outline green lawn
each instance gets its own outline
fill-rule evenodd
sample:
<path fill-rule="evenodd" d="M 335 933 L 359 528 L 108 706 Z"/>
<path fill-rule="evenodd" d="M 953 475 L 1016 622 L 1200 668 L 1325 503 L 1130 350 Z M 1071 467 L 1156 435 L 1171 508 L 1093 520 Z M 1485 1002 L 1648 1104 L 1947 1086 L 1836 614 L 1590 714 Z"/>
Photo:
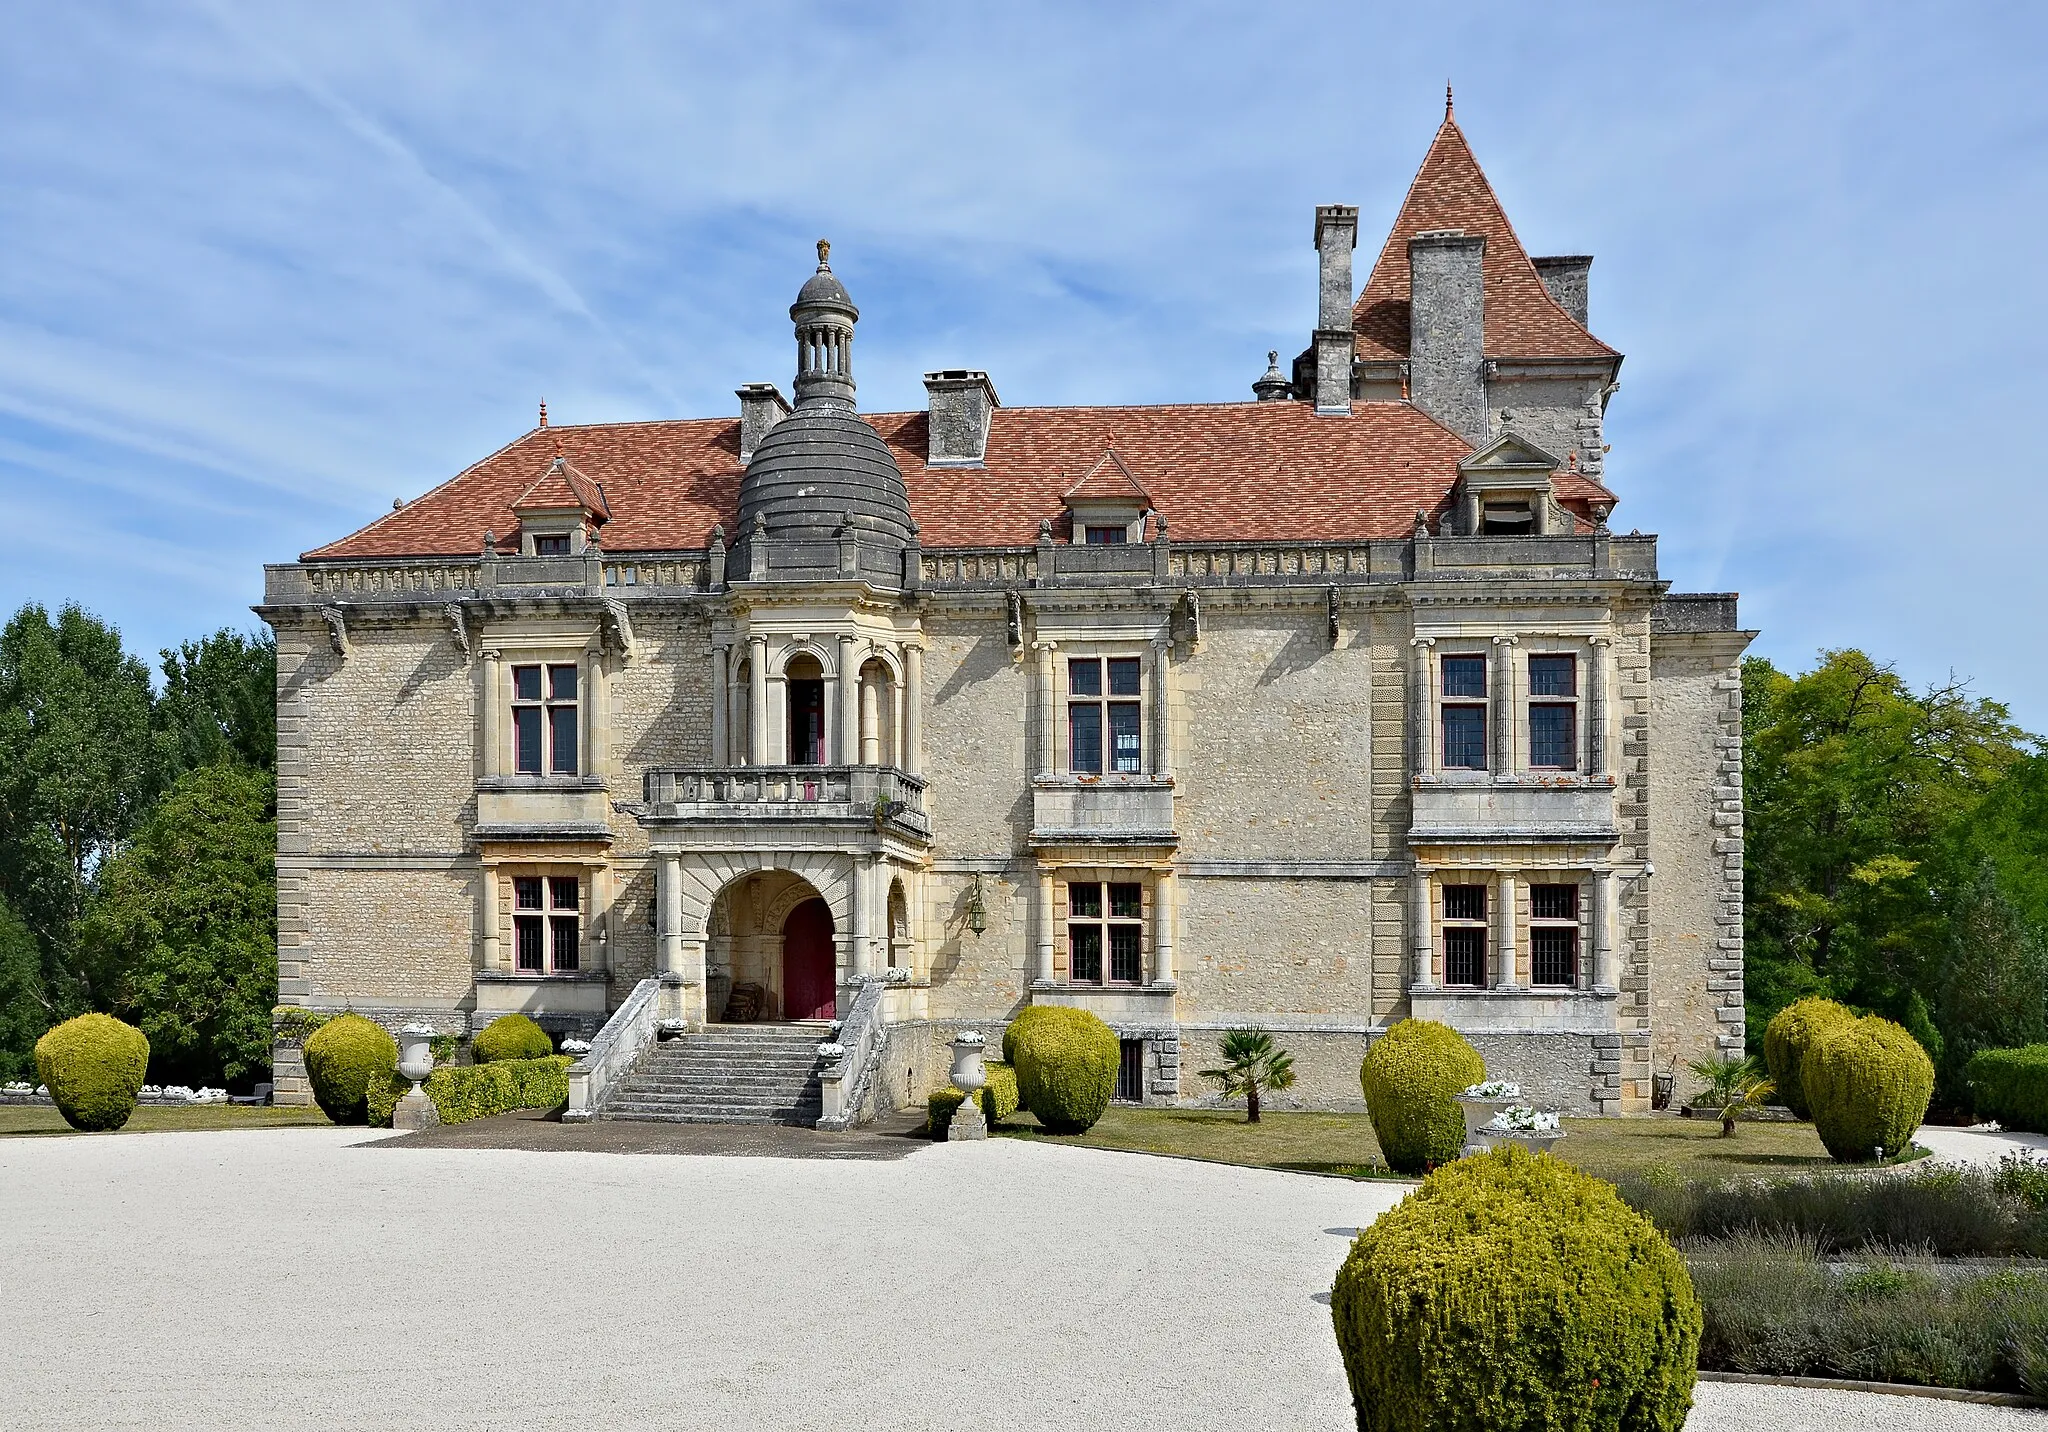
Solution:
<path fill-rule="evenodd" d="M 1258 1126 L 1246 1124 L 1241 1113 L 1224 1110 L 1149 1109 L 1113 1106 L 1092 1129 L 1080 1136 L 1045 1135 L 1027 1113 L 997 1132 L 1003 1136 L 1057 1140 L 1089 1147 L 1181 1156 L 1236 1164 L 1358 1177 L 1391 1177 L 1365 1114 L 1267 1113 Z M 1833 1167 L 1810 1124 L 1744 1123 L 1732 1139 L 1721 1139 L 1717 1122 L 1666 1117 L 1564 1120 L 1567 1136 L 1557 1147 L 1559 1155 L 1604 1178 L 1659 1165 L 1690 1177 L 1808 1171 Z"/>
<path fill-rule="evenodd" d="M 317 1106 L 281 1107 L 227 1105 L 137 1107 L 122 1133 L 249 1129 L 316 1125 L 327 1126 L 330 1122 Z M 0 1136 L 35 1136 L 73 1133 L 56 1109 L 50 1106 L 0 1105 Z"/>

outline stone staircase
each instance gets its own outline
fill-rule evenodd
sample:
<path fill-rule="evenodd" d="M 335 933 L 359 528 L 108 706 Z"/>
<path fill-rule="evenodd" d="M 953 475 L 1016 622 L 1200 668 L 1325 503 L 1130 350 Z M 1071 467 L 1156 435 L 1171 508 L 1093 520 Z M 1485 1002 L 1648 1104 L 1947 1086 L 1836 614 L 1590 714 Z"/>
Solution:
<path fill-rule="evenodd" d="M 832 1038 L 829 1021 L 804 1021 L 782 1024 L 720 1025 L 652 1044 L 600 1113 L 604 1119 L 696 1124 L 788 1124 L 814 1127 L 823 1112 L 817 1045 Z"/>

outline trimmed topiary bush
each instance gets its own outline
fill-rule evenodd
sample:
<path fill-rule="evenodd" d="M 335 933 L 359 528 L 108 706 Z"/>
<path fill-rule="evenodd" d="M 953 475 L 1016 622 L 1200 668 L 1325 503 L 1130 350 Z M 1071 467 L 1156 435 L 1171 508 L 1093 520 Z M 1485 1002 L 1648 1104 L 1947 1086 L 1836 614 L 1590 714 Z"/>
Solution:
<path fill-rule="evenodd" d="M 447 1125 L 524 1109 L 553 1109 L 568 1102 L 567 1070 L 576 1060 L 559 1055 L 525 1060 L 500 1060 L 474 1066 L 438 1066 L 421 1086 Z M 397 1103 L 412 1086 L 394 1070 L 371 1083 L 367 1098 L 369 1123 L 389 1128 Z"/>
<path fill-rule="evenodd" d="M 307 1037 L 303 1050 L 305 1067 L 317 1104 L 335 1123 L 360 1124 L 367 1121 L 366 1096 L 372 1084 L 393 1074 L 398 1056 L 397 1043 L 387 1031 L 372 1021 L 356 1014 L 345 1014 L 331 1020 Z"/>
<path fill-rule="evenodd" d="M 1995 1120 L 2008 1129 L 2048 1133 L 2048 1045 L 2037 1044 L 2013 1049 L 1984 1050 L 1974 1055 L 1965 1067 L 1964 1076 L 1978 1117 Z"/>
<path fill-rule="evenodd" d="M 1410 1019 L 1398 1022 L 1368 1050 L 1359 1075 L 1371 1122 L 1390 1168 L 1415 1174 L 1459 1158 L 1465 1143 L 1465 1120 L 1455 1095 L 1487 1078 L 1483 1058 L 1457 1032 L 1438 1022 Z"/>
<path fill-rule="evenodd" d="M 1804 1056 L 1818 1038 L 1839 1025 L 1853 1022 L 1856 1016 L 1844 1006 L 1832 1000 L 1816 996 L 1801 998 L 1782 1010 L 1767 1024 L 1764 1039 L 1765 1060 L 1779 1100 L 1799 1118 L 1811 1118 L 1811 1110 L 1802 1083 L 1801 1069 Z"/>
<path fill-rule="evenodd" d="M 555 1053 L 551 1039 L 535 1021 L 523 1014 L 508 1014 L 496 1018 L 471 1041 L 472 1059 L 478 1064 L 504 1060 L 521 1060 L 545 1058 Z"/>
<path fill-rule="evenodd" d="M 1900 1153 L 1924 1119 L 1934 1087 L 1934 1064 L 1917 1040 L 1902 1026 L 1874 1015 L 1834 1026 L 1804 1052 L 1800 1068 L 1815 1127 L 1832 1158 L 1842 1162 L 1866 1162 Z"/>
<path fill-rule="evenodd" d="M 1002 1040 L 1002 1061 L 1012 1066 L 1016 1066 L 1018 1042 L 1029 1028 L 1034 1020 L 1055 1012 L 1056 1006 L 1026 1006 L 1005 1029 Z"/>
<path fill-rule="evenodd" d="M 83 1131 L 118 1130 L 126 1124 L 135 1107 L 146 1074 L 150 1051 L 149 1042 L 139 1029 L 104 1014 L 92 1013 L 73 1018 L 46 1031 L 33 1048 L 38 1081 L 46 1086 L 60 1113 L 72 1128 Z"/>
<path fill-rule="evenodd" d="M 1019 1093 L 1015 1070 L 1007 1064 L 990 1061 L 985 1063 L 987 1080 L 981 1093 L 981 1106 L 986 1120 L 992 1128 L 1012 1117 L 1019 1109 Z M 963 1091 L 950 1086 L 928 1096 L 927 1132 L 934 1138 L 944 1138 L 954 1113 L 966 1098 Z"/>
<path fill-rule="evenodd" d="M 1014 1042 L 1014 1060 L 1020 1101 L 1050 1133 L 1083 1133 L 1104 1114 L 1114 1094 L 1120 1059 L 1120 1043 L 1114 1031 L 1094 1014 L 1074 1008 L 1048 1007 L 1036 1011 Z M 1006 1054 L 1012 1043 L 1006 1039 Z"/>
<path fill-rule="evenodd" d="M 1358 1236 L 1335 1282 L 1330 1306 L 1361 1432 L 1493 1432 L 1534 1427 L 1554 1432 L 1680 1432 L 1690 1408 L 1703 1318 L 1683 1260 L 1650 1222 L 1624 1205 L 1611 1186 L 1554 1158 L 1507 1147 L 1450 1162 Z"/>

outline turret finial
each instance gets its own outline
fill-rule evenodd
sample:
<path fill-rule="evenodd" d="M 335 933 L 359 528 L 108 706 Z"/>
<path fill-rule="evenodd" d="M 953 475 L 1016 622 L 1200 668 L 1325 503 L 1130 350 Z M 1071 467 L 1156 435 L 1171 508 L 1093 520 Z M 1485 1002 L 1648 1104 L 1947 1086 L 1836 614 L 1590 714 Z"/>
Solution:
<path fill-rule="evenodd" d="M 1451 82 L 1447 80 L 1446 87 L 1446 98 L 1445 121 L 1451 121 L 1454 117 L 1454 107 L 1453 92 Z"/>
<path fill-rule="evenodd" d="M 831 245 L 829 240 L 821 239 L 817 241 L 818 264 L 821 271 L 829 271 L 829 256 Z"/>
<path fill-rule="evenodd" d="M 539 404 L 539 427 L 544 429 L 548 427 L 548 414 L 546 402 L 543 398 Z"/>

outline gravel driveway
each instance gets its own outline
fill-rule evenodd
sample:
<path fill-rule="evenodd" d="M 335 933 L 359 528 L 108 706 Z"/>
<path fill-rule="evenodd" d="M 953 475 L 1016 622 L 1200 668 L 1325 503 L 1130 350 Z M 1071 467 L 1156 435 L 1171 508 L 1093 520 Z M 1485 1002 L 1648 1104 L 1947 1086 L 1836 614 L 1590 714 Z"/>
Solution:
<path fill-rule="evenodd" d="M 362 1131 L 290 1130 L 0 1140 L 0 1371 L 13 1428 L 721 1428 L 964 1428 L 1345 1429 L 1349 1402 L 1323 1299 L 1354 1227 L 1390 1205 L 1405 1189 L 1017 1141 L 923 1147 L 903 1159 L 848 1161 L 424 1147 L 367 1149 Z M 1883 1397 L 1702 1385 L 1693 1432 L 1911 1426 L 1973 1432 L 2048 1425 L 2036 1414 Z"/>

